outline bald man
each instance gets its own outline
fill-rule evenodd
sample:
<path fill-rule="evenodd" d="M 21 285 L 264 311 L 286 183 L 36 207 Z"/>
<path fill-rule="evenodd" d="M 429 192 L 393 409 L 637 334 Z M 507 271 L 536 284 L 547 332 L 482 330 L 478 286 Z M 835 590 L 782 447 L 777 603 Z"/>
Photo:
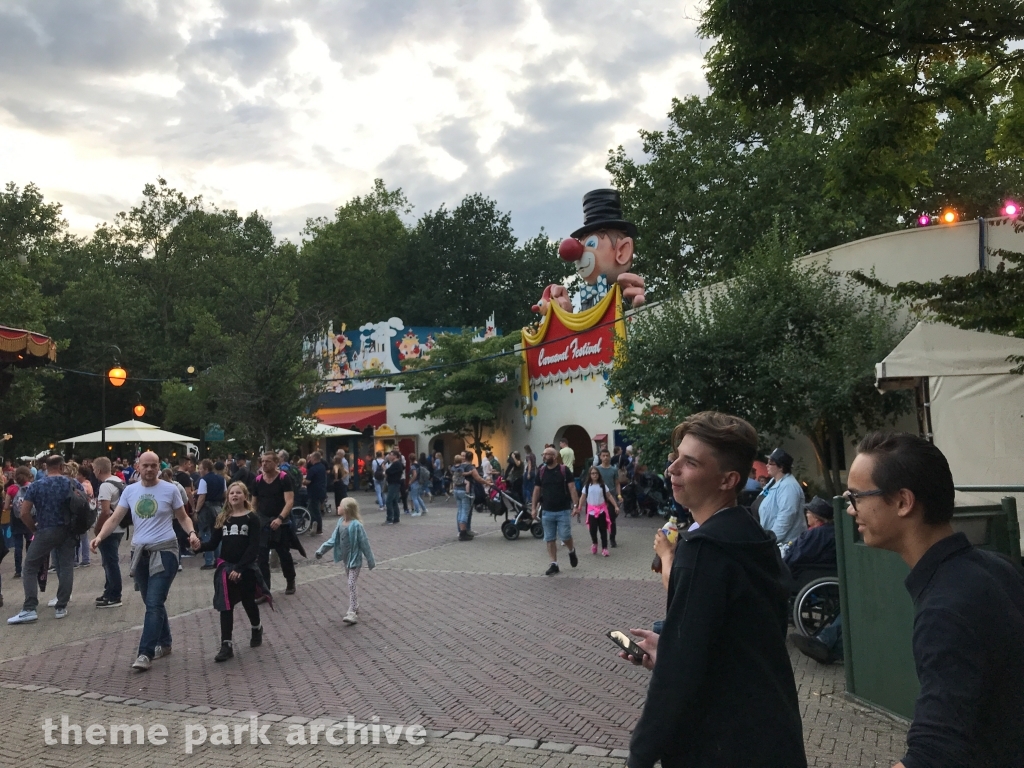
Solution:
<path fill-rule="evenodd" d="M 176 517 L 191 543 L 200 541 L 191 520 L 186 513 L 176 485 L 159 479 L 160 459 L 155 452 L 145 452 L 139 458 L 139 482 L 126 486 L 115 509 L 91 544 L 92 551 L 97 552 L 100 542 L 114 533 L 125 514 L 131 513 L 134 530 L 132 541 L 133 553 L 130 571 L 147 608 L 137 658 L 131 668 L 141 672 L 149 670 L 152 660 L 170 655 L 172 641 L 165 603 L 170 586 L 178 571 L 179 549 L 172 522 Z"/>

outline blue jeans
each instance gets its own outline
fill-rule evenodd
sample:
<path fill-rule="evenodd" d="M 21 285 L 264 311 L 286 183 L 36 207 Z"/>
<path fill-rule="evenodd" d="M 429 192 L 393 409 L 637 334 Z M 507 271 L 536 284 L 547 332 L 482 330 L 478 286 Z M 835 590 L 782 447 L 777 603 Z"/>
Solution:
<path fill-rule="evenodd" d="M 105 575 L 103 597 L 109 600 L 122 600 L 122 578 L 119 563 L 119 546 L 123 537 L 123 533 L 118 531 L 103 539 L 98 546 Z"/>
<path fill-rule="evenodd" d="M 220 513 L 223 507 L 222 505 L 205 505 L 198 516 L 197 533 L 201 542 L 206 543 L 212 538 L 212 532 L 214 523 L 217 517 Z M 207 551 L 203 553 L 205 565 L 214 565 L 216 560 L 220 553 L 220 546 L 215 551 Z"/>
<path fill-rule="evenodd" d="M 381 481 L 373 480 L 374 488 L 376 495 L 377 503 L 378 507 L 382 508 L 385 507 L 385 502 L 383 494 L 383 487 Z"/>
<path fill-rule="evenodd" d="M 564 542 L 568 542 L 572 539 L 571 530 L 571 510 L 568 509 L 564 510 L 542 510 L 541 520 L 543 525 L 545 542 L 552 542 L 558 539 Z"/>
<path fill-rule="evenodd" d="M 171 647 L 172 641 L 168 617 L 165 603 L 170 587 L 177 573 L 178 560 L 172 552 L 159 552 L 163 565 L 163 571 L 154 575 L 149 575 L 148 556 L 144 556 L 136 571 L 135 579 L 146 608 L 144 623 L 138 653 L 153 659 L 156 646 Z"/>
<path fill-rule="evenodd" d="M 824 643 L 839 658 L 843 658 L 842 621 L 842 617 L 840 613 L 833 622 L 821 630 L 817 635 L 817 639 Z"/>
<path fill-rule="evenodd" d="M 457 506 L 457 528 L 461 531 L 464 524 L 468 529 L 472 502 L 472 497 L 463 489 L 454 489 L 454 495 Z"/>
<path fill-rule="evenodd" d="M 402 489 L 400 483 L 388 485 L 386 500 L 387 520 L 396 523 L 400 522 L 400 514 L 399 503 Z"/>
<path fill-rule="evenodd" d="M 412 496 L 414 511 L 418 511 L 425 514 L 428 510 L 422 496 L 425 490 L 419 482 L 412 482 L 410 490 L 410 495 Z"/>
<path fill-rule="evenodd" d="M 528 511 L 531 509 L 533 491 L 536 483 L 534 479 L 523 479 L 523 500 Z"/>
<path fill-rule="evenodd" d="M 13 530 L 12 527 L 11 538 L 12 546 L 14 553 L 15 574 L 20 575 L 22 571 L 23 548 L 27 548 L 26 543 L 29 535 L 23 531 Z"/>

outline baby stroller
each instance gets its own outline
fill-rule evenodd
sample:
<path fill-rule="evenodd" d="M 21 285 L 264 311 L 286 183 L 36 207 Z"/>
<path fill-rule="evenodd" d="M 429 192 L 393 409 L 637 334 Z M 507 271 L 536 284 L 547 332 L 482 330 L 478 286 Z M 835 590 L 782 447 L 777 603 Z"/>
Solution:
<path fill-rule="evenodd" d="M 488 509 L 495 518 L 503 515 L 506 519 L 501 525 L 501 530 L 504 537 L 510 541 L 518 539 L 521 532 L 530 531 L 536 539 L 544 538 L 543 524 L 539 520 L 534 521 L 526 506 L 513 497 L 507 490 L 507 486 L 502 478 L 498 477 L 488 493 Z"/>

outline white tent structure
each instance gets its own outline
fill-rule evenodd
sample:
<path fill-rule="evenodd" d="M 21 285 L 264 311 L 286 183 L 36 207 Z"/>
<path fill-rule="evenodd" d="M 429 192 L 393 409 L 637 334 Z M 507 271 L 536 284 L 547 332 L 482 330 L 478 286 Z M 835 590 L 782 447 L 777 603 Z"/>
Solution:
<path fill-rule="evenodd" d="M 957 485 L 1022 485 L 1024 481 L 1024 377 L 1010 372 L 1017 364 L 1008 358 L 1024 355 L 1024 339 L 964 330 L 946 325 L 920 322 L 876 368 L 876 383 L 879 389 L 915 388 L 918 392 L 919 421 L 948 459 Z"/>
<path fill-rule="evenodd" d="M 196 443 L 200 439 L 163 430 L 157 426 L 136 420 L 128 420 L 106 428 L 106 442 L 111 443 L 138 443 L 142 444 L 165 443 Z M 58 441 L 64 444 L 91 443 L 101 443 L 101 430 L 65 439 Z"/>
<path fill-rule="evenodd" d="M 315 438 L 321 438 L 351 436 L 358 436 L 363 433 L 354 430 L 330 425 L 319 422 L 303 436 Z"/>

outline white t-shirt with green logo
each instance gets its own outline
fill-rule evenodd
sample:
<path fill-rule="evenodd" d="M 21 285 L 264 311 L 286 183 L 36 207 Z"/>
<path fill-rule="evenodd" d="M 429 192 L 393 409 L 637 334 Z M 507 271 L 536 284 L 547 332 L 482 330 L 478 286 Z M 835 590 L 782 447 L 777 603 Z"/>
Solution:
<path fill-rule="evenodd" d="M 155 486 L 145 486 L 140 482 L 128 485 L 121 495 L 118 506 L 129 507 L 133 518 L 134 532 L 132 545 L 146 545 L 160 543 L 176 537 L 172 525 L 173 511 L 183 506 L 180 494 L 176 485 L 159 479 Z"/>

